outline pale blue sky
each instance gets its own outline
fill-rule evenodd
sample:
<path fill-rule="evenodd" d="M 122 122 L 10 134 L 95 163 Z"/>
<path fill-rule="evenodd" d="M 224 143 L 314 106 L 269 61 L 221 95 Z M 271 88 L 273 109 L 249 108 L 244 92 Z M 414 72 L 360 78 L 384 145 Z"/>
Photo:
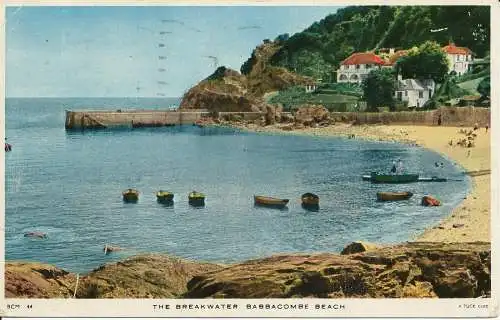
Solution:
<path fill-rule="evenodd" d="M 180 96 L 190 87 L 214 71 L 214 60 L 208 56 L 217 57 L 218 63 L 238 70 L 241 65 L 250 55 L 253 49 L 266 38 L 274 39 L 278 35 L 287 32 L 291 34 L 300 31 L 329 14 L 334 12 L 339 8 L 322 6 L 310 7 L 246 7 L 242 6 L 224 7 L 196 7 L 165 6 L 153 7 L 7 7 L 6 12 L 6 97 L 131 97 L 135 96 L 156 97 L 160 94 L 167 96 Z"/>

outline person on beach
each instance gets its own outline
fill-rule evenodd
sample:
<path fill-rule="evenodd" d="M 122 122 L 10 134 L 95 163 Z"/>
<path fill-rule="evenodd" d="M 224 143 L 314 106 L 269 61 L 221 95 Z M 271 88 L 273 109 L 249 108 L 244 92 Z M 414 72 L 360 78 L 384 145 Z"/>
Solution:
<path fill-rule="evenodd" d="M 487 133 L 488 131 L 489 126 L 487 125 L 485 127 Z"/>

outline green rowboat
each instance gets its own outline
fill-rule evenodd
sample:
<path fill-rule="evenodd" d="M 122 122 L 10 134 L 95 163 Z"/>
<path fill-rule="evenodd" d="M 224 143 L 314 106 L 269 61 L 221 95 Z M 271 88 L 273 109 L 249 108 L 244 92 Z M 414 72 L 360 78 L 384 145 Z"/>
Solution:
<path fill-rule="evenodd" d="M 418 182 L 419 180 L 419 175 L 417 174 L 385 174 L 371 173 L 370 177 L 370 181 L 373 183 L 405 183 Z"/>

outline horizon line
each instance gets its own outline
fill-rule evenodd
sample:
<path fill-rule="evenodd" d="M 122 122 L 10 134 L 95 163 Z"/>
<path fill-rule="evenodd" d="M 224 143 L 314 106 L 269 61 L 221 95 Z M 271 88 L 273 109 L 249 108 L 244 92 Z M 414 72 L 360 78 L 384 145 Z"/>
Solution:
<path fill-rule="evenodd" d="M 6 96 L 3 98 L 8 99 L 83 99 L 114 99 L 118 98 L 122 99 L 126 98 L 127 99 L 166 99 L 173 98 L 177 99 L 182 98 L 182 96 L 178 97 L 171 96 L 165 97 L 160 97 L 154 96 L 150 97 L 146 96 L 142 97 L 128 96 L 112 96 L 114 97 L 108 96 Z"/>

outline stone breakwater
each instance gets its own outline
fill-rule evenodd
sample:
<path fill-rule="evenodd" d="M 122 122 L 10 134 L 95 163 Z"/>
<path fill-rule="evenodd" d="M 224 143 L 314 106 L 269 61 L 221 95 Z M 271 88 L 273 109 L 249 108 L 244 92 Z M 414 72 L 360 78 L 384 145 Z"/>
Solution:
<path fill-rule="evenodd" d="M 176 111 L 154 110 L 118 110 L 109 111 L 66 111 L 65 127 L 67 130 L 80 129 L 100 129 L 120 127 L 155 127 L 188 124 L 193 124 L 201 119 L 210 115 L 210 113 L 202 110 L 188 111 L 190 110 Z"/>
<path fill-rule="evenodd" d="M 65 126 L 67 130 L 78 129 L 97 129 L 119 127 L 159 127 L 163 126 L 225 121 L 236 122 L 246 122 L 263 126 L 278 123 L 295 123 L 296 126 L 327 125 L 334 123 L 349 123 L 358 125 L 369 124 L 397 124 L 420 125 L 463 126 L 473 126 L 477 124 L 481 126 L 490 125 L 490 110 L 486 108 L 464 107 L 442 107 L 436 110 L 426 111 L 385 112 L 371 113 L 343 112 L 330 112 L 321 105 L 305 105 L 294 112 L 283 112 L 283 108 L 279 106 L 267 105 L 263 110 L 250 112 L 235 112 L 210 111 L 199 109 L 184 109 L 176 111 L 152 110 L 124 110 L 102 111 L 66 111 L 66 117 Z"/>
<path fill-rule="evenodd" d="M 78 288 L 76 284 L 76 275 L 50 265 L 37 263 L 7 262 L 5 276 L 5 294 L 7 298 L 17 297 L 34 298 L 68 298 L 74 295 L 78 298 L 298 298 L 305 297 L 328 298 L 401 298 L 408 297 L 431 298 L 460 298 L 489 297 L 491 293 L 491 246 L 489 242 L 455 243 L 411 242 L 393 246 L 380 246 L 361 243 L 350 244 L 341 254 L 328 253 L 314 254 L 285 254 L 228 265 L 194 262 L 162 255 L 147 255 L 135 256 L 116 263 L 106 264 L 85 275 L 80 275 Z"/>

